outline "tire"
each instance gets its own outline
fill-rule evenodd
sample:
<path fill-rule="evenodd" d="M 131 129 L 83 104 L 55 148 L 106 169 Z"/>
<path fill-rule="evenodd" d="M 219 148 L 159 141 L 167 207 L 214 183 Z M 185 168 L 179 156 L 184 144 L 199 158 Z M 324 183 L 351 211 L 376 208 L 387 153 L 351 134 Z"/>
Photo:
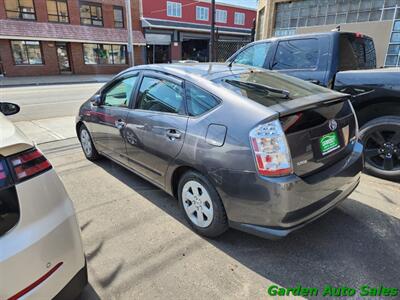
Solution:
<path fill-rule="evenodd" d="M 96 149 L 94 145 L 90 134 L 86 126 L 82 124 L 79 129 L 79 138 L 81 145 L 83 151 L 85 156 L 88 160 L 93 161 L 97 160 L 101 157 L 100 156 Z"/>
<path fill-rule="evenodd" d="M 366 123 L 360 130 L 360 137 L 364 145 L 365 169 L 369 174 L 391 180 L 400 180 L 400 116 L 384 116 L 372 120 Z"/>
<path fill-rule="evenodd" d="M 179 204 L 185 217 L 185 218 L 195 232 L 206 237 L 213 238 L 217 237 L 224 233 L 228 228 L 228 219 L 222 202 L 216 190 L 206 177 L 196 172 L 190 171 L 184 174 L 180 179 L 178 187 L 178 196 Z M 202 217 L 198 218 L 200 212 Z"/>

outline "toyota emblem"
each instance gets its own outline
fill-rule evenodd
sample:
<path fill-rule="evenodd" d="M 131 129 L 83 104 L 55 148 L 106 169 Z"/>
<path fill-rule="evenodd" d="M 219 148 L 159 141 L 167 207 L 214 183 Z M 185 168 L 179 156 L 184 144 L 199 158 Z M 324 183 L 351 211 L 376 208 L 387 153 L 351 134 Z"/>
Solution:
<path fill-rule="evenodd" d="M 330 120 L 328 125 L 331 131 L 333 131 L 337 129 L 337 121 L 333 119 L 331 120 Z"/>

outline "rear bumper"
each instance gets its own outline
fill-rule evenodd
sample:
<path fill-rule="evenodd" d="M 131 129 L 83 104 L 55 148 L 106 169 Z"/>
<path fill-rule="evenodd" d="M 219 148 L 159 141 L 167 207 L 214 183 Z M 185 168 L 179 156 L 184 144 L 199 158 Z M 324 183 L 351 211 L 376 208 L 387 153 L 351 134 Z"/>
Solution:
<path fill-rule="evenodd" d="M 264 237 L 271 238 L 280 238 L 316 219 L 335 207 L 349 195 L 358 185 L 363 165 L 362 144 L 355 142 L 352 153 L 341 161 L 317 174 L 303 178 L 294 175 L 277 178 L 262 177 L 254 173 L 236 173 L 224 174 L 219 178 L 229 178 L 229 182 L 224 180 L 217 188 L 224 203 L 231 227 Z"/>
<path fill-rule="evenodd" d="M 83 251 L 79 228 L 72 203 L 54 170 L 51 170 L 17 185 L 16 187 L 21 214 L 18 224 L 8 232 L 0 238 L 0 299 L 6 299 L 23 291 L 27 291 L 25 295 L 27 299 L 50 299 L 57 295 L 85 265 L 85 259 Z M 55 272 L 50 271 L 57 266 Z"/>
<path fill-rule="evenodd" d="M 83 290 L 86 286 L 88 282 L 87 267 L 86 262 L 85 265 L 69 282 L 53 299 L 54 300 L 71 300 L 76 299 L 79 297 Z"/>

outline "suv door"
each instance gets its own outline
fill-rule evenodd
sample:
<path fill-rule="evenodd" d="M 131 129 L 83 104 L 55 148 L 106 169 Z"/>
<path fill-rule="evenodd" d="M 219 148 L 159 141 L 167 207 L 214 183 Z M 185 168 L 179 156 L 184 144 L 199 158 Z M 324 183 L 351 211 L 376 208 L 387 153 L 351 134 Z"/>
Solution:
<path fill-rule="evenodd" d="M 321 85 L 327 86 L 325 78 L 328 67 L 327 65 L 330 51 L 329 50 L 329 39 L 324 37 L 320 38 L 309 38 L 291 39 L 279 41 L 276 47 L 275 53 L 270 65 L 269 68 L 286 74 L 292 76 L 308 81 Z"/>
<path fill-rule="evenodd" d="M 170 163 L 179 153 L 183 145 L 186 132 L 188 118 L 185 107 L 185 94 L 183 84 L 181 80 L 154 72 L 144 72 L 141 79 L 134 108 L 128 113 L 126 130 L 128 163 L 132 168 L 159 185 L 164 186 L 164 177 Z"/>
<path fill-rule="evenodd" d="M 91 114 L 91 121 L 90 128 L 92 136 L 99 150 L 105 154 L 115 159 L 123 162 L 126 161 L 126 147 L 125 143 L 124 130 L 133 92 L 138 78 L 138 73 L 125 76 L 117 79 L 104 89 L 101 94 L 101 105 L 97 106 L 93 106 Z"/>

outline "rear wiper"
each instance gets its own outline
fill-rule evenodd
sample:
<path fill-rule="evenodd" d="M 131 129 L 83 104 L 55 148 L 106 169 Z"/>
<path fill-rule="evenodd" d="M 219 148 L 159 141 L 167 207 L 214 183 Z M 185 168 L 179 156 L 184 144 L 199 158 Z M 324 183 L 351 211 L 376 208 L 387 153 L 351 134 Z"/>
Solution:
<path fill-rule="evenodd" d="M 288 99 L 290 96 L 290 92 L 286 90 L 274 88 L 263 84 L 256 83 L 244 81 L 227 79 L 226 78 L 225 82 L 230 84 L 233 85 L 240 87 L 240 86 L 250 88 L 254 88 L 260 90 L 268 92 L 266 93 L 272 92 L 270 93 L 280 94 L 284 97 Z"/>

